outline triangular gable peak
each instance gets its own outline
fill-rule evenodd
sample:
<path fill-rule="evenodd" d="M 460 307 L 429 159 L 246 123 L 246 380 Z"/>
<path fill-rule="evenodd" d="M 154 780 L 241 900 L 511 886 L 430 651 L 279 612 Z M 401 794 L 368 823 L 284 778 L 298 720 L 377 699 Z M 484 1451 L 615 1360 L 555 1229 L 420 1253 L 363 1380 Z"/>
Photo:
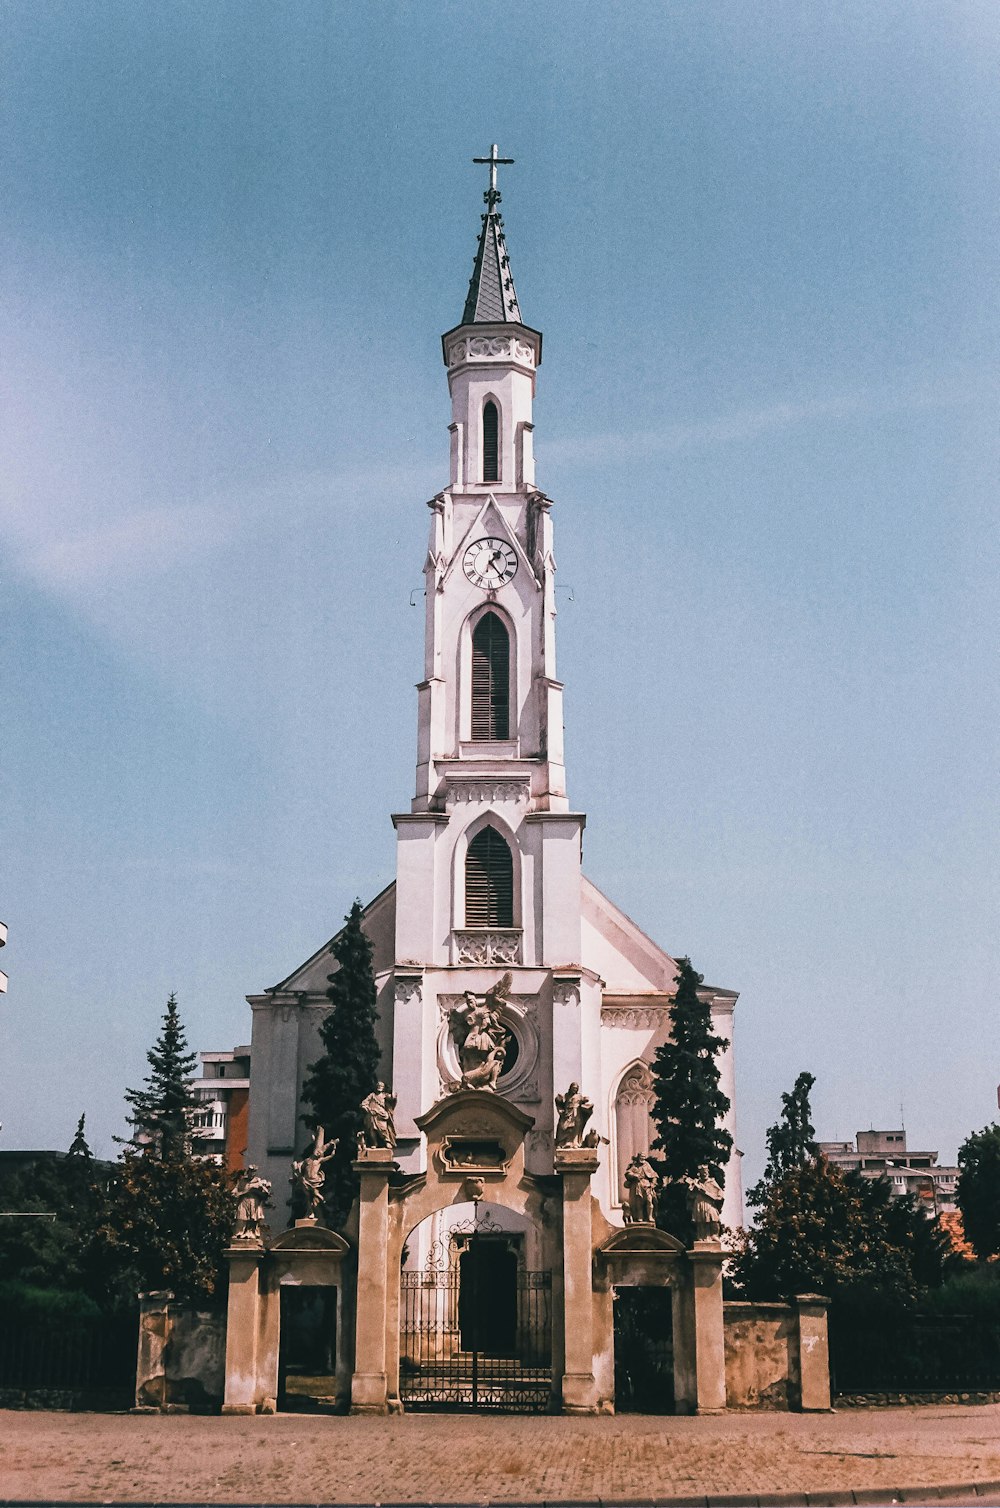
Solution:
<path fill-rule="evenodd" d="M 470 526 L 453 552 L 450 562 L 442 578 L 442 585 L 461 564 L 467 545 L 484 535 L 500 535 L 511 545 L 531 580 L 539 587 L 537 574 L 516 534 L 507 521 L 494 495 L 490 493 Z"/>
<path fill-rule="evenodd" d="M 376 974 L 392 967 L 394 947 L 395 915 L 395 882 L 392 882 L 363 908 L 363 930 L 373 944 L 373 964 Z M 341 933 L 342 927 L 332 938 L 283 980 L 266 991 L 264 997 L 247 996 L 251 1002 L 272 995 L 301 994 L 324 994 L 328 986 L 329 975 L 335 970 L 335 961 L 331 955 L 332 947 Z"/>
<path fill-rule="evenodd" d="M 659 994 L 667 997 L 673 993 L 677 971 L 677 961 L 651 939 L 616 905 L 585 877 L 581 877 L 581 919 L 583 931 L 583 963 L 604 979 L 606 995 L 629 994 Z"/>

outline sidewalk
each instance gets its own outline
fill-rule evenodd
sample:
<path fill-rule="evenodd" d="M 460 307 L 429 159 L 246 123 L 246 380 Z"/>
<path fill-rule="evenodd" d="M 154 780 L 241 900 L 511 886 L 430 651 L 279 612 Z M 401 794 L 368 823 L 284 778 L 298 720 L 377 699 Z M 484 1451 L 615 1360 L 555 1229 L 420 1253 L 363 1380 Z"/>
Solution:
<path fill-rule="evenodd" d="M 680 1497 L 697 1499 L 799 1494 L 880 1491 L 887 1501 L 894 1490 L 1000 1480 L 1000 1403 L 982 1406 L 847 1410 L 825 1415 L 762 1413 L 686 1418 L 635 1416 L 583 1418 L 449 1415 L 343 1418 L 297 1415 L 245 1418 L 0 1412 L 0 1500 L 227 1503 L 479 1503 L 508 1501 L 651 1502 Z"/>

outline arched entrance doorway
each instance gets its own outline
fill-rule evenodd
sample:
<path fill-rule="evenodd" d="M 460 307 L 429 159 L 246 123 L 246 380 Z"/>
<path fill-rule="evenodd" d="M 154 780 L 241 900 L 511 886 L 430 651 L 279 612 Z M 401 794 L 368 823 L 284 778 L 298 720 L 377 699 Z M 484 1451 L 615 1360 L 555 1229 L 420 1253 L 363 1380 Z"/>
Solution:
<path fill-rule="evenodd" d="M 399 1399 L 405 1410 L 541 1412 L 549 1410 L 552 1394 L 552 1272 L 527 1264 L 537 1260 L 537 1240 L 528 1220 L 510 1210 L 484 1201 L 455 1204 L 425 1219 L 408 1237 L 401 1274 Z"/>

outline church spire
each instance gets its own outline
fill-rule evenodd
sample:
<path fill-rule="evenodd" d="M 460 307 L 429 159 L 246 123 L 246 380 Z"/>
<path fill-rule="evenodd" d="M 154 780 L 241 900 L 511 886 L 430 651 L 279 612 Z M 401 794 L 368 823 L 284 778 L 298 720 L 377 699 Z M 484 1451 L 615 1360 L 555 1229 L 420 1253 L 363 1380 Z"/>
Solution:
<path fill-rule="evenodd" d="M 490 157 L 474 158 L 473 162 L 490 166 L 490 186 L 484 195 L 486 206 L 472 277 L 461 321 L 463 325 L 479 323 L 521 323 L 521 317 L 505 242 L 502 218 L 497 208 L 502 198 L 497 187 L 497 166 L 511 164 L 515 160 L 499 157 L 497 144 L 492 144 Z"/>

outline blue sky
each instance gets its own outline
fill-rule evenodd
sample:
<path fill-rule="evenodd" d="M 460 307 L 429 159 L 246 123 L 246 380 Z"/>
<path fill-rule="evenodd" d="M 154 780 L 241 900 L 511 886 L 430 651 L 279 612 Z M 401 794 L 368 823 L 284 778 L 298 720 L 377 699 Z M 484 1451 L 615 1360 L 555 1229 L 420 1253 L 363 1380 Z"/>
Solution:
<path fill-rule="evenodd" d="M 279 980 L 393 875 L 392 812 L 411 796 L 423 615 L 408 602 L 421 580 L 429 497 L 446 480 L 448 401 L 438 336 L 459 320 L 479 223 L 484 172 L 469 162 L 496 142 L 517 161 L 500 186 L 523 317 L 546 334 L 535 416 L 539 482 L 554 499 L 570 795 L 588 814 L 585 869 L 659 941 L 741 996 L 737 1019 L 740 1139 L 752 1179 L 782 1092 L 808 1067 L 821 1136 L 898 1123 L 950 1159 L 964 1135 L 994 1117 L 1000 1066 L 997 1020 L 997 312 L 1000 13 L 992 3 L 521 4 L 164 3 L 10 0 L 2 6 L 0 594 L 4 688 L 0 897 L 11 989 L 0 1009 L 0 1146 L 67 1146 L 80 1111 L 106 1154 L 172 988 L 196 1048 L 250 1040 L 245 996 Z"/>

